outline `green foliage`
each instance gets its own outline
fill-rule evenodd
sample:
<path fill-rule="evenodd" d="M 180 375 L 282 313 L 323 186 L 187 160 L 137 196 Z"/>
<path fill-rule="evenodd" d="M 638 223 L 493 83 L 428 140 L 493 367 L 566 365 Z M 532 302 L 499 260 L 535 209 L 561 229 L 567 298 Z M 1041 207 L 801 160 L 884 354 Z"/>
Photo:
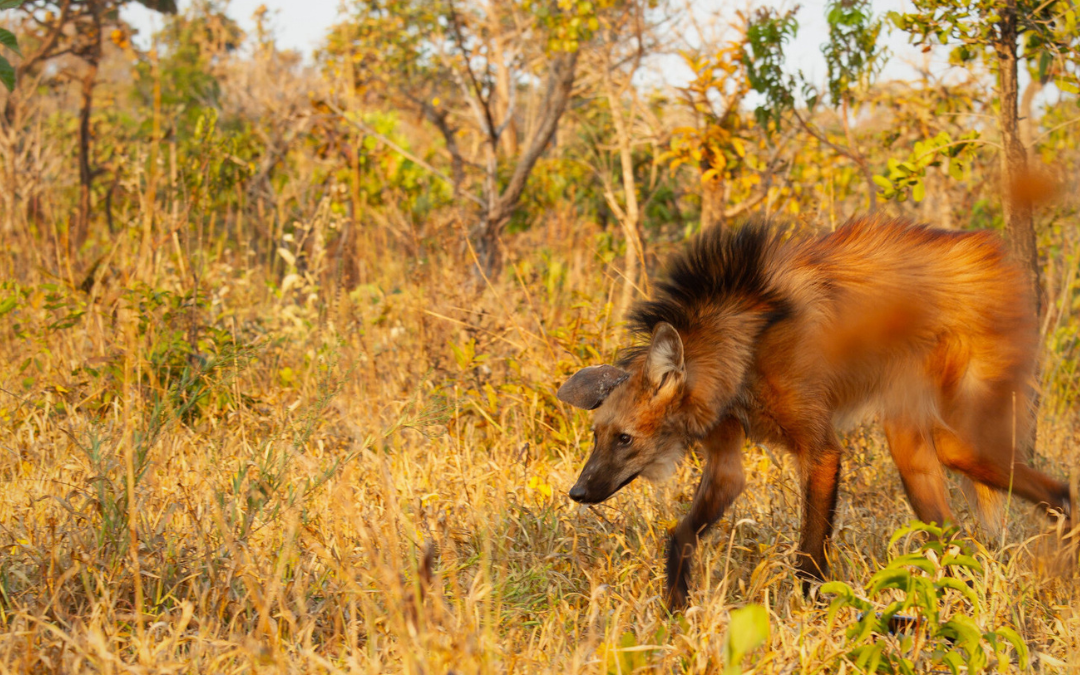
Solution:
<path fill-rule="evenodd" d="M 880 195 L 886 199 L 902 202 L 907 200 L 909 196 L 917 203 L 922 201 L 925 196 L 926 171 L 928 167 L 938 167 L 946 162 L 948 175 L 955 180 L 962 180 L 970 174 L 972 164 L 975 159 L 980 133 L 973 129 L 954 141 L 947 132 L 942 132 L 930 139 L 916 142 L 908 158 L 902 162 L 892 158 L 888 159 L 888 173 L 884 175 L 874 175 L 874 181 L 881 189 Z"/>
<path fill-rule="evenodd" d="M 10 91 L 14 91 L 15 81 L 15 70 L 5 56 L 0 55 L 0 82 Z M 0 44 L 15 52 L 17 55 L 21 56 L 16 36 L 8 30 L 0 27 Z M 22 5 L 24 0 L 2 0 L 0 3 L 0 11 L 17 8 Z"/>
<path fill-rule="evenodd" d="M 528 230 L 539 216 L 561 208 L 572 207 L 579 213 L 594 217 L 602 209 L 607 208 L 603 201 L 602 192 L 588 166 L 572 158 L 544 157 L 538 161 L 530 175 L 530 179 L 521 197 L 520 206 L 515 212 L 507 228 L 510 233 Z"/>
<path fill-rule="evenodd" d="M 796 15 L 798 8 L 784 12 L 764 8 L 756 11 L 748 21 L 743 59 L 751 88 L 765 98 L 765 103 L 754 110 L 759 124 L 780 124 L 783 114 L 795 106 L 795 91 L 799 86 L 810 110 L 815 107 L 820 97 L 815 86 L 804 78 L 801 72 L 796 75 L 787 74 L 784 69 L 786 58 L 785 45 L 796 36 L 798 29 Z M 851 104 L 855 87 L 868 87 L 884 65 L 888 52 L 878 44 L 883 22 L 874 17 L 870 0 L 834 0 L 826 6 L 826 18 L 829 28 L 829 40 L 821 46 L 827 69 L 827 86 L 833 105 Z"/>
<path fill-rule="evenodd" d="M 1005 6 L 995 0 L 913 0 L 914 13 L 890 12 L 886 15 L 896 27 L 908 33 L 915 45 L 953 44 L 949 62 L 963 66 L 978 58 L 994 59 L 996 46 L 1006 40 L 1019 38 L 1023 43 L 1021 58 L 1036 66 L 1037 77 L 1042 80 L 1052 76 L 1061 91 L 1073 93 L 1080 91 L 1075 55 L 1080 46 L 1076 11 L 1071 4 L 1062 0 L 1018 0 L 1015 5 L 1015 17 L 1009 17 Z"/>
<path fill-rule="evenodd" d="M 524 8 L 535 16 L 547 34 L 547 49 L 552 52 L 576 52 L 581 44 L 589 40 L 601 27 L 601 12 L 618 3 L 611 0 L 557 0 L 553 3 L 546 1 L 525 0 Z"/>
<path fill-rule="evenodd" d="M 171 113 L 179 113 L 184 121 L 176 131 L 182 136 L 190 133 L 207 108 L 217 107 L 221 91 L 215 69 L 215 61 L 238 49 L 244 40 L 244 34 L 235 21 L 228 17 L 222 7 L 212 2 L 197 2 L 185 14 L 169 18 L 164 27 L 155 37 L 161 55 L 158 61 L 156 74 L 153 63 L 147 58 L 141 58 L 135 69 L 135 91 L 142 104 L 150 108 L 154 102 L 154 84 L 160 83 L 161 108 Z"/>
<path fill-rule="evenodd" d="M 994 658 L 1000 669 L 1009 666 L 1010 645 L 1023 671 L 1028 667 L 1028 652 L 1025 644 L 1014 628 L 999 626 L 983 630 L 980 617 L 987 605 L 978 577 L 983 571 L 970 542 L 959 536 L 959 528 L 915 522 L 894 532 L 889 547 L 911 534 L 926 539 L 916 552 L 893 556 L 887 565 L 871 577 L 861 594 L 857 594 L 847 583 L 836 581 L 824 584 L 820 592 L 836 596 L 829 607 L 829 622 L 835 621 L 844 609 L 856 609 L 859 618 L 846 630 L 846 652 L 841 656 L 860 672 L 912 674 L 926 667 L 946 666 L 956 675 L 964 669 L 969 673 L 983 672 Z"/>
<path fill-rule="evenodd" d="M 325 46 L 317 55 L 325 75 L 332 80 L 338 80 L 347 73 L 351 74 L 356 92 L 394 98 L 399 91 L 415 92 L 421 89 L 425 92 L 420 99 L 438 107 L 437 91 L 442 91 L 444 100 L 453 90 L 452 81 L 432 50 L 431 40 L 445 32 L 444 14 L 449 9 L 445 3 L 418 2 L 414 0 L 365 0 L 349 3 L 347 20 L 332 27 L 327 36 Z"/>
<path fill-rule="evenodd" d="M 725 649 L 726 664 L 723 673 L 727 675 L 741 675 L 742 670 L 741 664 L 744 656 L 763 644 L 768 640 L 770 631 L 768 614 L 765 608 L 756 604 L 751 604 L 731 612 Z"/>
<path fill-rule="evenodd" d="M 217 109 L 209 108 L 201 113 L 195 124 L 192 135 L 181 149 L 184 183 L 191 201 L 199 208 L 208 213 L 223 197 L 230 200 L 237 185 L 253 173 L 252 159 L 256 151 L 250 144 L 243 133 L 219 131 Z"/>
<path fill-rule="evenodd" d="M 779 124 L 783 114 L 795 105 L 794 92 L 795 78 L 784 72 L 785 57 L 784 46 L 797 35 L 798 23 L 795 17 L 797 9 L 783 12 L 769 8 L 759 8 L 749 19 L 746 31 L 746 43 L 742 57 L 750 87 L 765 98 L 765 103 L 755 108 L 755 115 L 760 125 L 767 126 L 770 121 L 775 125 Z"/>
<path fill-rule="evenodd" d="M 363 135 L 353 150 L 357 155 L 355 169 L 344 165 L 335 174 L 335 179 L 345 186 L 355 187 L 355 192 L 366 204 L 377 207 L 385 207 L 392 204 L 416 223 L 436 210 L 451 203 L 453 197 L 451 188 L 418 164 L 387 147 L 375 136 Z M 411 150 L 411 142 L 402 129 L 401 116 L 394 111 L 373 111 L 365 114 L 351 113 L 346 115 L 356 115 L 369 127 L 407 150 Z M 436 153 L 431 151 L 428 159 L 432 159 Z"/>
<path fill-rule="evenodd" d="M 883 66 L 887 55 L 885 49 L 877 44 L 882 28 L 882 20 L 874 18 L 869 0 L 831 0 L 826 9 L 826 16 L 829 27 L 829 40 L 821 47 L 826 62 L 828 87 L 831 100 L 835 106 L 851 100 L 855 86 L 867 86 Z M 816 99 L 808 101 L 809 107 L 813 107 Z"/>

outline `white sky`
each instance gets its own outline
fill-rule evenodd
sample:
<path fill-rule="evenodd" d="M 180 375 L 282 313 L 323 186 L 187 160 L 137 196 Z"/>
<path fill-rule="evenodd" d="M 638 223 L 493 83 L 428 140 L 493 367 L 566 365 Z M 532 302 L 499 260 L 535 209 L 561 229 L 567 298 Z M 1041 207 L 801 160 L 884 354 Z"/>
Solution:
<path fill-rule="evenodd" d="M 227 11 L 247 31 L 253 28 L 252 14 L 263 3 L 271 10 L 271 24 L 275 29 L 281 47 L 297 50 L 309 59 L 339 14 L 342 0 L 231 0 Z M 801 69 L 813 82 L 822 82 L 825 72 L 820 46 L 826 39 L 827 27 L 824 17 L 825 0 L 802 0 L 798 16 L 800 25 L 797 39 L 789 48 L 789 70 Z M 895 33 L 886 37 L 886 43 L 894 54 L 885 72 L 885 78 L 909 78 L 913 71 L 904 63 L 921 60 L 920 52 L 908 45 L 906 34 Z M 124 12 L 124 17 L 140 31 L 140 42 L 148 41 L 151 34 L 162 25 L 162 17 L 133 3 Z M 699 16 L 706 20 L 712 15 L 721 21 L 726 17 L 733 17 L 734 9 L 745 5 L 739 0 L 687 0 Z M 668 67 L 665 63 L 663 77 L 672 85 L 684 85 L 690 73 L 677 62 Z M 908 0 L 874 0 L 875 10 L 879 13 L 910 8 Z M 750 4 L 754 6 L 765 4 L 788 8 L 794 3 L 781 0 L 754 0 Z M 935 55 L 935 69 L 939 72 L 948 67 L 943 54 Z M 179 0 L 181 11 L 190 4 L 188 0 Z"/>
<path fill-rule="evenodd" d="M 335 22 L 341 0 L 232 0 L 228 4 L 227 13 L 239 22 L 243 29 L 250 31 L 254 28 L 253 14 L 260 5 L 266 5 L 272 16 L 271 25 L 276 28 L 279 44 L 283 47 L 296 50 L 308 57 L 319 45 L 326 31 Z M 132 2 L 121 14 L 140 31 L 140 40 L 148 40 L 153 31 L 162 25 L 162 16 Z M 191 4 L 189 0 L 178 0 L 179 10 L 184 11 Z"/>

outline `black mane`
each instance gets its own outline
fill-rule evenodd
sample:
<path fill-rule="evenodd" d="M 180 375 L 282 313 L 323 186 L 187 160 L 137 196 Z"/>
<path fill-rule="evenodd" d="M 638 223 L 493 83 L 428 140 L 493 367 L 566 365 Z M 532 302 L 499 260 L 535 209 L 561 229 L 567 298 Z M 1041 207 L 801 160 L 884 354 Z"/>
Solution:
<path fill-rule="evenodd" d="M 661 279 L 655 286 L 654 300 L 637 302 L 628 318 L 630 330 L 637 335 L 650 335 L 658 322 L 669 322 L 681 333 L 689 332 L 700 318 L 700 311 L 704 305 L 719 305 L 730 299 L 743 298 L 768 303 L 772 308 L 767 323 L 771 325 L 787 313 L 785 305 L 772 288 L 769 272 L 770 261 L 775 259 L 781 244 L 778 234 L 764 222 L 746 224 L 735 232 L 719 228 L 713 228 L 696 236 L 684 250 L 671 258 Z"/>

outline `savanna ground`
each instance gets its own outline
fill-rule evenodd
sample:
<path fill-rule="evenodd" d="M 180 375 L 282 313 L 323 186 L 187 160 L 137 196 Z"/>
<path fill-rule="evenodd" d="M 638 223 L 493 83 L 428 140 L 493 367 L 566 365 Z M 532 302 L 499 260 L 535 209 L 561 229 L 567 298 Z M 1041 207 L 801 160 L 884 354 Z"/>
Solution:
<path fill-rule="evenodd" d="M 501 231 L 502 259 L 492 274 L 478 272 L 472 212 L 403 149 L 446 164 L 436 133 L 412 117 L 361 107 L 366 132 L 331 116 L 319 96 L 333 88 L 333 58 L 321 75 L 276 49 L 261 29 L 253 52 L 229 56 L 215 37 L 230 27 L 218 5 L 204 4 L 166 23 L 161 55 L 133 54 L 122 32 L 103 68 L 92 128 L 98 167 L 83 203 L 75 167 L 76 97 L 71 82 L 45 70 L 5 117 L 0 306 L 0 671 L 14 673 L 404 672 L 409 673 L 711 673 L 741 667 L 762 673 L 901 671 L 906 657 L 915 672 L 980 670 L 1080 673 L 1080 572 L 1075 553 L 1058 554 L 1051 526 L 1026 505 L 1011 503 L 1002 536 L 978 531 L 957 489 L 953 499 L 964 533 L 894 535 L 912 516 L 878 427 L 849 432 L 832 553 L 833 579 L 847 583 L 868 617 L 898 609 L 925 622 L 913 633 L 859 632 L 855 609 L 828 610 L 838 586 L 804 599 L 794 572 L 800 501 L 797 473 L 782 451 L 755 445 L 746 448 L 747 490 L 699 548 L 690 609 L 672 617 L 661 602 L 667 531 L 687 509 L 701 467 L 694 456 L 663 486 L 636 482 L 602 505 L 581 508 L 565 496 L 589 450 L 589 416 L 555 400 L 557 385 L 581 366 L 611 361 L 624 341 L 622 299 L 648 292 L 645 278 L 706 219 L 701 177 L 668 170 L 670 134 L 633 147 L 630 168 L 642 185 L 641 222 L 625 230 L 628 204 L 616 148 L 596 141 L 620 134 L 588 101 L 589 79 L 575 95 L 585 100 L 563 122 L 559 147 L 538 164 L 511 226 Z M 1036 468 L 1076 481 L 1080 457 L 1076 355 L 1080 305 L 1075 194 L 1036 214 L 1047 299 Z M 724 198 L 736 206 L 764 183 L 759 214 L 780 216 L 777 226 L 807 232 L 828 229 L 867 205 L 856 162 L 803 135 L 789 136 L 783 177 L 765 161 L 737 168 L 736 158 L 775 150 L 746 109 L 718 142 L 731 143 Z M 919 167 L 925 197 L 886 208 L 953 226 L 1003 227 L 992 159 L 972 154 L 953 178 Z M 1073 172 L 1077 143 L 1047 103 L 1043 159 Z M 875 117 L 854 132 L 819 122 L 835 144 L 858 138 L 883 168 L 889 147 L 872 145 L 882 125 L 909 128 Z M 768 630 L 752 620 L 731 636 L 732 615 L 749 604 L 763 608 Z M 641 228 L 649 250 L 639 271 L 622 233 Z M 930 106 L 952 104 L 978 87 L 985 71 Z M 938 90 L 911 85 L 911 101 Z M 895 586 L 872 594 L 872 580 Z"/>
<path fill-rule="evenodd" d="M 367 280 L 349 293 L 314 261 L 308 273 L 279 285 L 226 252 L 198 263 L 163 245 L 147 273 L 153 287 L 103 277 L 88 295 L 58 283 L 21 294 L 8 320 L 4 351 L 2 638 L 0 656 L 7 672 L 631 672 L 715 672 L 722 664 L 729 611 L 750 601 L 767 607 L 772 637 L 749 660 L 757 672 L 802 672 L 837 667 L 851 615 L 827 618 L 826 604 L 804 601 L 793 572 L 799 500 L 796 472 L 782 454 L 758 445 L 747 449 L 747 491 L 701 547 L 691 610 L 672 618 L 661 603 L 663 546 L 668 529 L 686 508 L 699 466 L 691 459 L 670 483 L 655 488 L 638 481 L 599 507 L 581 508 L 564 496 L 588 450 L 588 416 L 555 401 L 555 386 L 579 366 L 610 357 L 624 337 L 608 300 L 619 282 L 605 272 L 598 230 L 556 219 L 521 239 L 536 254 L 516 258 L 505 280 L 476 292 L 452 229 L 424 260 L 384 254 L 370 241 Z M 1004 539 L 975 544 L 982 571 L 973 574 L 977 606 L 950 597 L 951 611 L 972 613 L 983 628 L 1013 626 L 1023 638 L 1042 672 L 1068 672 L 1080 666 L 1080 620 L 1075 567 L 1048 573 L 1039 537 L 1046 524 L 1022 504 L 1011 512 Z M 891 556 L 918 546 L 906 538 L 889 547 L 889 536 L 910 518 L 910 509 L 876 427 L 849 433 L 834 548 L 833 576 L 860 588 Z M 1037 466 L 1059 476 L 1077 467 L 1078 427 L 1069 413 L 1043 416 Z M 180 265 L 203 264 L 198 300 Z M 122 240 L 110 255 L 122 262 L 133 254 Z M 317 237 L 328 222 L 316 219 L 308 232 Z"/>

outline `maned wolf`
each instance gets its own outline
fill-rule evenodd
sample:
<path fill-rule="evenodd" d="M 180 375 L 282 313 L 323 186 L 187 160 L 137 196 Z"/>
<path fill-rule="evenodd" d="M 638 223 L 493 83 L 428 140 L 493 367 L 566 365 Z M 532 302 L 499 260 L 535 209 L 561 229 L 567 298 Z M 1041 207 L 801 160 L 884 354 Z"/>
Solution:
<path fill-rule="evenodd" d="M 667 565 L 667 600 L 673 608 L 686 604 L 690 561 L 699 535 L 719 518 L 745 486 L 741 452 L 745 438 L 785 447 L 798 458 L 804 495 L 798 568 L 804 579 L 821 579 L 828 573 L 824 545 L 833 525 L 842 450 L 835 431 L 872 414 L 880 419 L 910 503 L 920 521 L 943 523 L 951 518 L 943 466 L 969 477 L 980 516 L 991 519 L 1004 489 L 1047 509 L 1071 514 L 1068 486 L 1026 465 L 1032 418 L 1030 407 L 1037 340 L 1032 298 L 1023 272 L 1008 261 L 1001 241 L 993 233 L 940 231 L 898 220 L 856 219 L 830 235 L 785 242 L 763 225 L 747 225 L 733 234 L 716 230 L 702 234 L 671 262 L 665 279 L 656 285 L 656 299 L 636 305 L 630 317 L 631 328 L 650 343 L 630 350 L 617 366 L 592 366 L 579 371 L 560 388 L 558 398 L 580 408 L 594 410 L 594 448 L 569 496 L 580 503 L 599 503 L 639 476 L 657 480 L 670 474 L 688 446 L 699 440 L 707 462 L 691 508 L 670 537 Z"/>

